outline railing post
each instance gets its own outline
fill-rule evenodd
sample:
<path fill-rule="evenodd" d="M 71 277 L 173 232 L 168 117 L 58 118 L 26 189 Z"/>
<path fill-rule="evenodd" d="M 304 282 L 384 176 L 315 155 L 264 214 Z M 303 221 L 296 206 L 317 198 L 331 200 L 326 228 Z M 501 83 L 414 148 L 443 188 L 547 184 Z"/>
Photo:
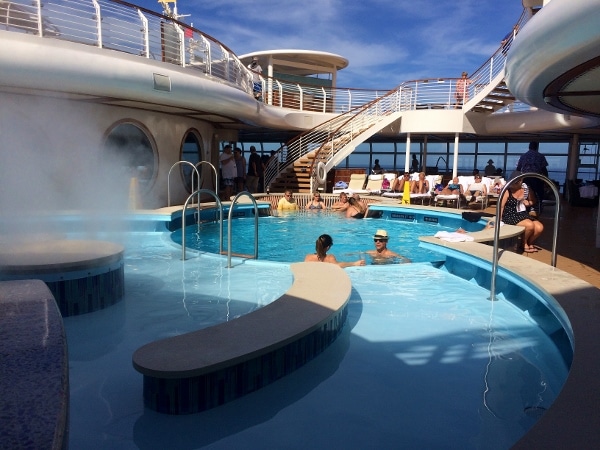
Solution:
<path fill-rule="evenodd" d="M 37 21 L 38 35 L 43 38 L 43 28 L 41 4 L 41 0 L 35 0 L 33 4 L 36 6 L 37 12 Z"/>
<path fill-rule="evenodd" d="M 194 195 L 198 195 L 198 199 L 200 197 L 200 193 L 206 193 L 212 195 L 215 199 L 219 209 L 220 215 L 219 221 L 220 225 L 219 241 L 220 243 L 219 248 L 219 252 L 222 253 L 223 249 L 223 211 L 222 204 L 215 192 L 205 189 L 200 189 L 191 193 L 184 204 L 182 212 L 182 260 L 185 261 L 186 257 L 186 240 L 185 236 L 186 220 L 186 212 L 189 202 L 193 197 Z M 198 231 L 199 229 L 200 216 L 198 214 Z M 198 209 L 199 211 L 200 204 L 198 204 Z"/>
<path fill-rule="evenodd" d="M 140 19 L 142 23 L 143 43 L 144 48 L 143 51 L 143 55 L 147 58 L 151 57 L 150 56 L 149 39 L 148 26 L 148 22 L 147 18 L 143 15 L 140 9 L 137 9 L 137 12 Z"/>
<path fill-rule="evenodd" d="M 258 259 L 258 218 L 259 214 L 256 200 L 253 195 L 246 191 L 242 191 L 236 195 L 230 205 L 230 208 L 228 214 L 228 239 L 227 264 L 227 268 L 231 268 L 232 238 L 232 227 L 233 213 L 234 207 L 238 200 L 242 196 L 246 196 L 250 198 L 253 204 L 254 210 L 255 225 L 254 242 L 254 259 Z"/>
<path fill-rule="evenodd" d="M 96 25 L 97 37 L 97 47 L 101 48 L 103 47 L 102 30 L 102 21 L 100 5 L 98 4 L 97 0 L 92 0 L 94 6 L 95 12 Z"/>

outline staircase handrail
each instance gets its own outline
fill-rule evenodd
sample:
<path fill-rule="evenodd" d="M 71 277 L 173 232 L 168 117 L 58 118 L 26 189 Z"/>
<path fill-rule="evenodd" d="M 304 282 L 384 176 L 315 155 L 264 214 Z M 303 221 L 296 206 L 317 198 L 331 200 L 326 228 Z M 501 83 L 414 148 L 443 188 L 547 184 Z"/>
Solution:
<path fill-rule="evenodd" d="M 287 167 L 310 151 L 315 151 L 315 156 L 308 170 L 311 175 L 311 188 L 316 175 L 318 162 L 325 162 L 327 171 L 330 167 L 328 165 L 334 155 L 340 151 L 335 149 L 335 140 L 347 134 L 360 129 L 366 118 L 381 117 L 385 115 L 372 115 L 372 111 L 384 111 L 395 112 L 419 109 L 453 109 L 460 105 L 455 104 L 454 95 L 458 78 L 438 78 L 406 81 L 383 96 L 370 102 L 364 106 L 355 108 L 343 115 L 343 120 L 337 121 L 333 119 L 303 133 L 282 146 L 277 152 L 277 158 L 273 158 L 265 171 L 265 185 L 267 186 Z M 508 50 L 519 29 L 529 20 L 530 16 L 525 9 L 511 33 L 491 57 L 475 71 L 469 79 L 469 97 L 473 99 L 479 90 L 487 89 L 490 84 L 502 78 Z M 396 94 L 394 108 L 384 108 L 380 106 Z M 327 142 L 330 142 L 330 154 L 325 157 L 321 154 Z M 358 143 L 351 139 L 351 143 L 345 143 L 355 147 Z M 285 159 L 281 158 L 286 149 Z M 285 160 L 284 164 L 278 163 Z M 299 144 L 300 150 L 296 149 Z M 388 125 L 384 122 L 382 126 Z"/>

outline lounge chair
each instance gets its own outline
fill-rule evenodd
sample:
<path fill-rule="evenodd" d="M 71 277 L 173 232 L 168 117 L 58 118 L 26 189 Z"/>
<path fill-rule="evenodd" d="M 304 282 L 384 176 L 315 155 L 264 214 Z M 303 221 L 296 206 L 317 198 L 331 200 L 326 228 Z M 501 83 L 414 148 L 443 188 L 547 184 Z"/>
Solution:
<path fill-rule="evenodd" d="M 334 189 L 333 192 L 334 194 L 343 192 L 350 193 L 367 194 L 370 192 L 364 189 L 366 174 L 351 174 L 349 183 L 347 188 L 343 189 Z"/>
<path fill-rule="evenodd" d="M 368 180 L 365 189 L 369 194 L 374 195 L 378 195 L 382 193 L 382 186 L 384 178 L 382 174 L 374 174 L 368 176 Z"/>

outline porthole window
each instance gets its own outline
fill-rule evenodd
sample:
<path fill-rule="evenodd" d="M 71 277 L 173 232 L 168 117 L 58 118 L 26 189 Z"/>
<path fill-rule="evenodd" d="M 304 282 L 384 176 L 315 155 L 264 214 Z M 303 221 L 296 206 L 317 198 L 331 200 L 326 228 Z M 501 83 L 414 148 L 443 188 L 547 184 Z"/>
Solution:
<path fill-rule="evenodd" d="M 105 147 L 107 155 L 103 162 L 110 163 L 114 170 L 128 178 L 137 177 L 140 187 L 147 187 L 153 178 L 155 171 L 155 155 L 151 141 L 145 131 L 140 127 L 131 123 L 121 123 L 112 129 L 106 138 Z"/>

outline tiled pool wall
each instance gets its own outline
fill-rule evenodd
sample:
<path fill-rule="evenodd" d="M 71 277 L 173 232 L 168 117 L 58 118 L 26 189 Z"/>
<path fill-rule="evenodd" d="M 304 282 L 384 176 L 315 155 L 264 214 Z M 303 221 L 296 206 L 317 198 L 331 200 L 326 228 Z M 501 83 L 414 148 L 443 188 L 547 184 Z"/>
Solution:
<path fill-rule="evenodd" d="M 44 280 L 54 296 L 63 317 L 72 316 L 97 311 L 113 305 L 120 301 L 124 294 L 124 264 L 122 260 L 110 266 L 102 268 L 97 275 L 84 270 L 81 277 L 77 277 L 78 274 L 62 274 L 64 279 L 53 281 Z"/>
<path fill-rule="evenodd" d="M 241 397 L 257 390 L 293 372 L 319 355 L 335 341 L 346 323 L 348 313 L 346 304 L 343 308 L 332 314 L 328 321 L 315 330 L 283 346 L 240 363 L 198 376 L 182 378 L 160 378 L 144 375 L 143 390 L 144 403 L 146 407 L 158 412 L 177 415 L 197 413 L 223 404 Z"/>

